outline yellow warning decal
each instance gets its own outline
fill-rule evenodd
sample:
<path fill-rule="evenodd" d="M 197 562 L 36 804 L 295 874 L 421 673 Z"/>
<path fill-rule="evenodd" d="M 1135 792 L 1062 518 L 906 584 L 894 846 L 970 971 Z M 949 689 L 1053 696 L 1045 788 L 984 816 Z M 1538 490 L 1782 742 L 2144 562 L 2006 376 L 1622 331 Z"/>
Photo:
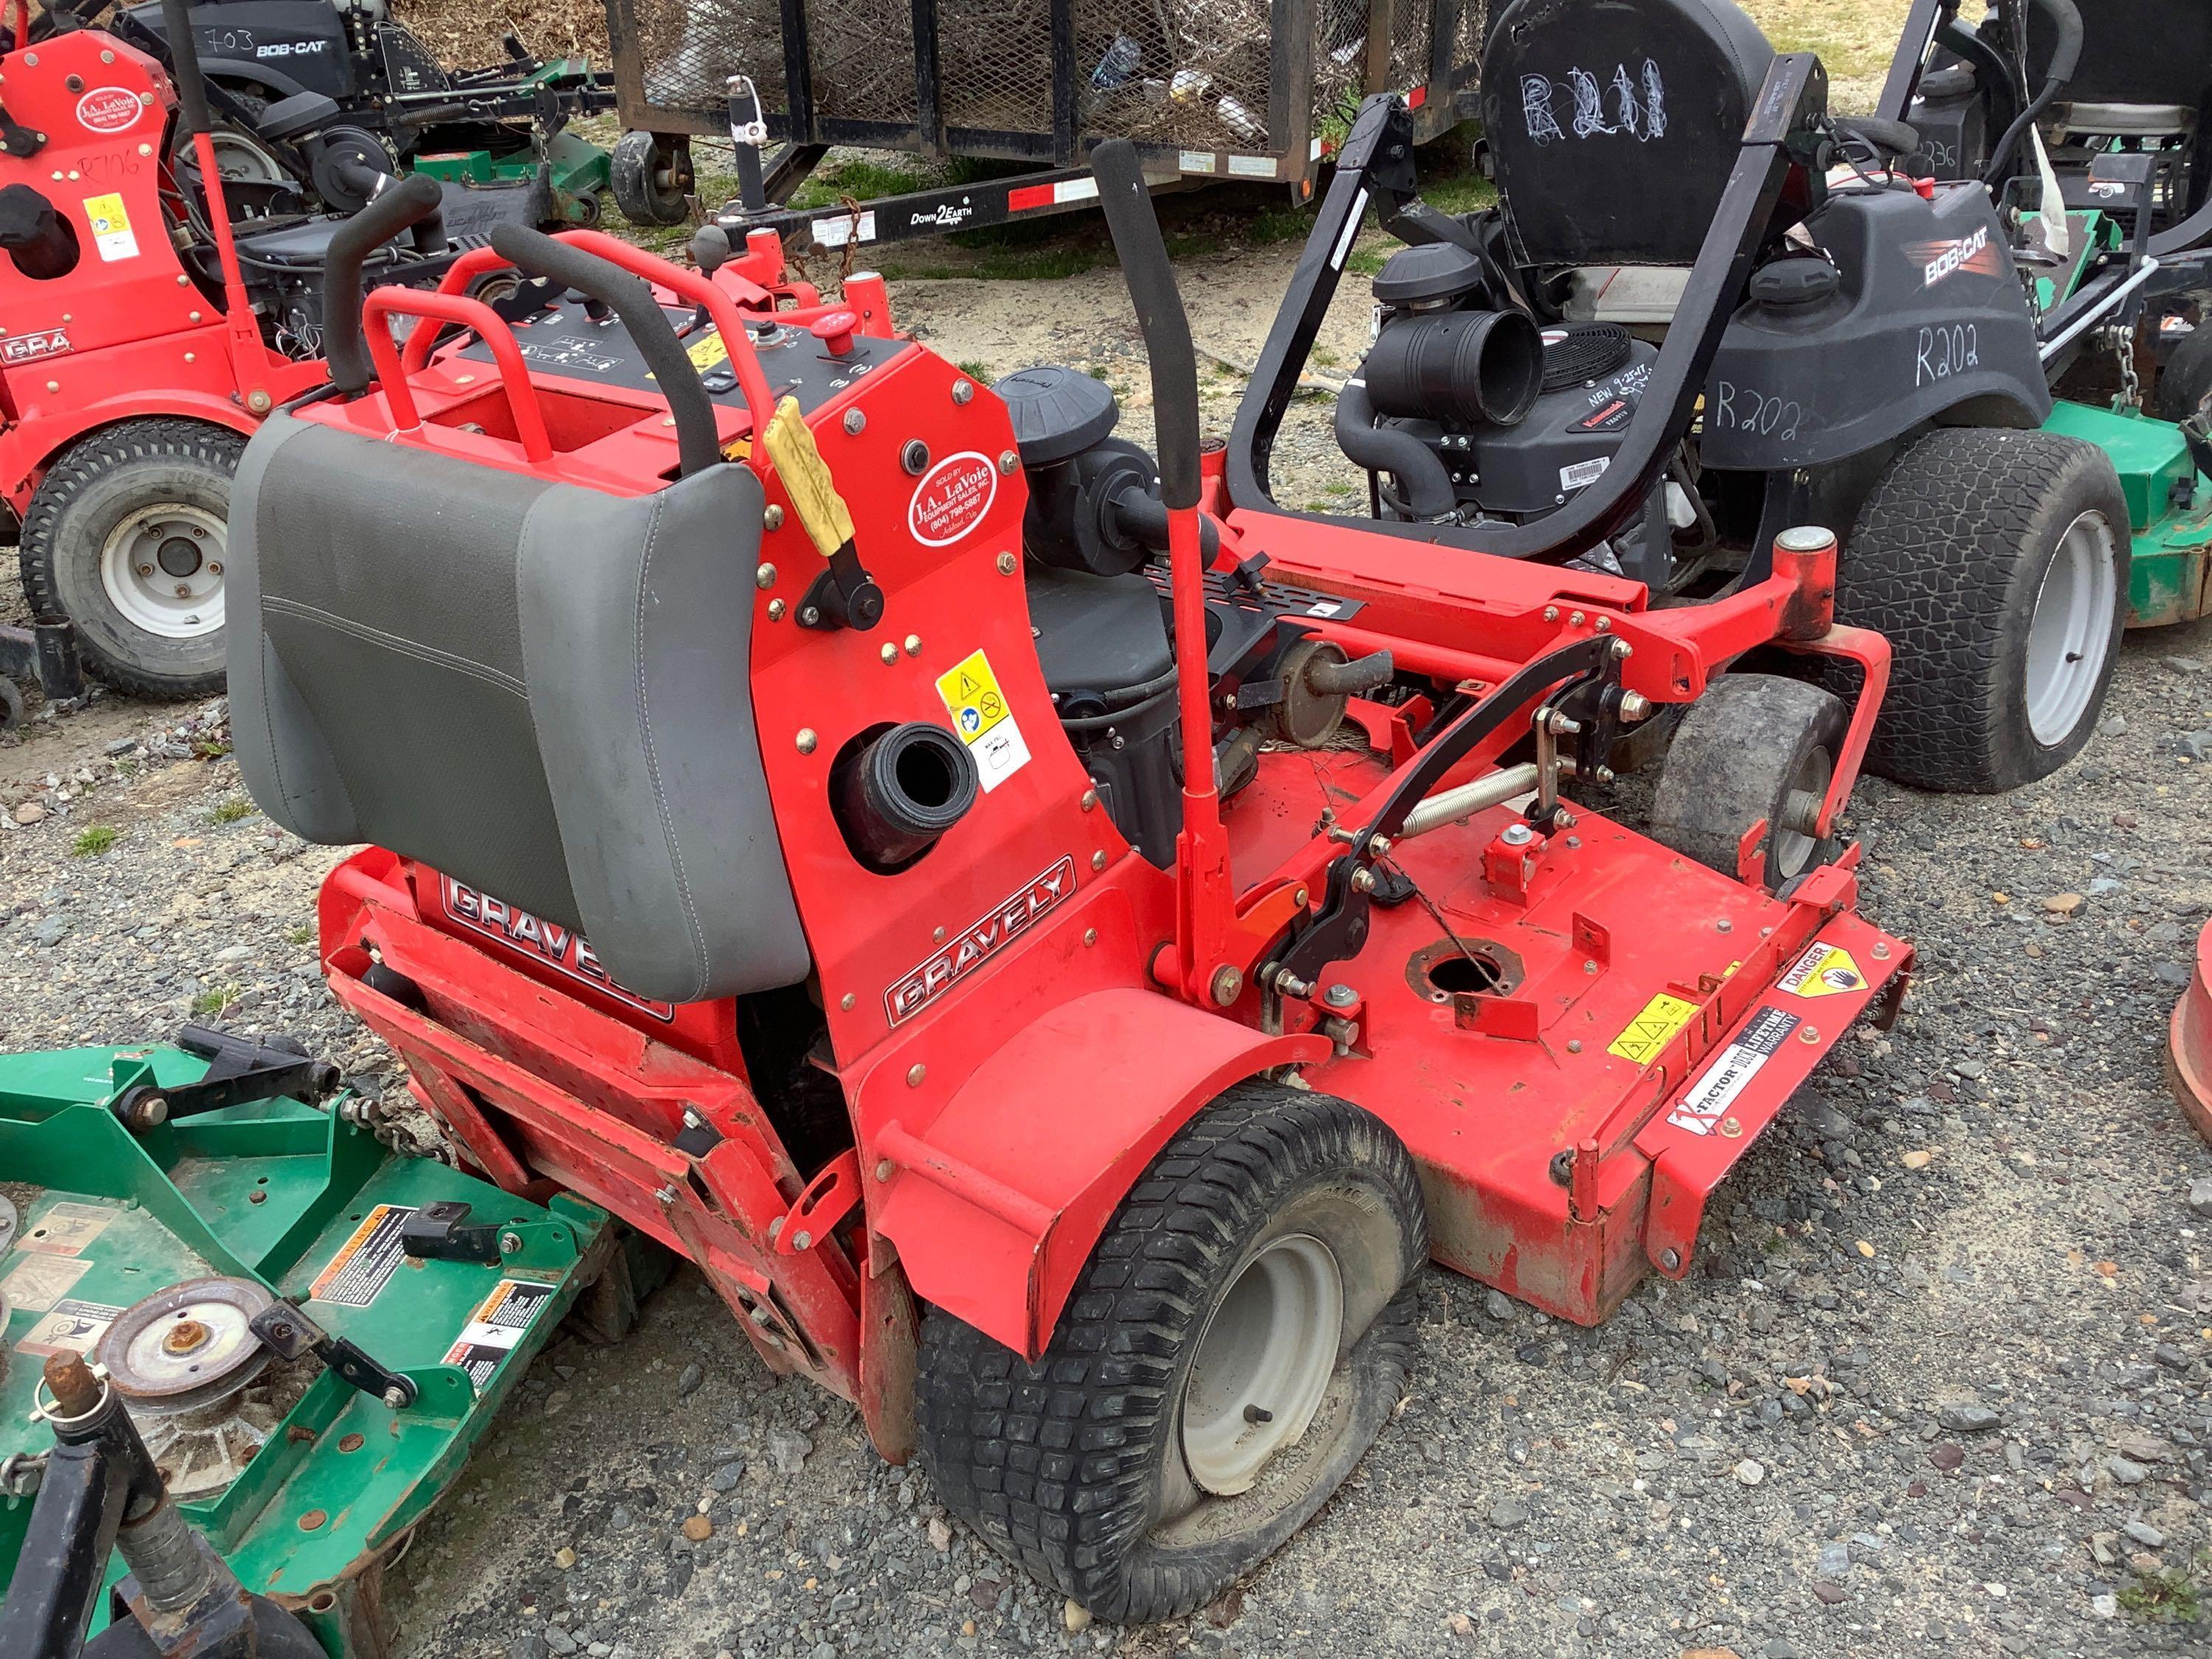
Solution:
<path fill-rule="evenodd" d="M 136 257 L 139 249 L 123 196 L 117 192 L 84 198 L 83 205 L 100 259 L 110 262 Z"/>
<path fill-rule="evenodd" d="M 1608 1048 L 1608 1053 L 1641 1066 L 1650 1064 L 1698 1012 L 1698 1006 L 1661 993 L 1654 997 Z"/>
<path fill-rule="evenodd" d="M 728 361 L 728 351 L 718 331 L 710 333 L 688 349 L 688 356 L 696 368 L 703 373 Z"/>
<path fill-rule="evenodd" d="M 1860 993 L 1867 990 L 1869 983 L 1850 953 L 1843 949 L 1816 941 L 1797 960 L 1778 982 L 1778 990 L 1808 999 Z"/>
<path fill-rule="evenodd" d="M 1006 700 L 983 651 L 978 650 L 937 680 L 937 687 L 963 740 L 972 745 L 1008 716 Z"/>

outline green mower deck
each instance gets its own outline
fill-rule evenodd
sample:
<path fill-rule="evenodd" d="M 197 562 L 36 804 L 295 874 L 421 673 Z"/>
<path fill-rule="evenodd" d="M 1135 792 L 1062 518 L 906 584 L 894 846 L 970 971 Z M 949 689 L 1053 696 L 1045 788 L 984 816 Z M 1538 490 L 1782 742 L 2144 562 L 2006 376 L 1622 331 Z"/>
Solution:
<path fill-rule="evenodd" d="M 568 131 L 556 134 L 545 148 L 544 159 L 549 167 L 551 198 L 556 214 L 565 223 L 595 225 L 601 217 L 600 200 L 610 186 L 611 166 L 608 152 Z M 485 149 L 422 154 L 415 158 L 409 170 L 446 181 L 477 188 L 516 187 L 528 184 L 536 176 L 539 158 L 536 149 L 526 148 L 502 156 Z"/>
<path fill-rule="evenodd" d="M 246 1393 L 274 1425 L 229 1484 L 183 1498 L 177 1486 L 195 1477 L 163 1466 L 184 1511 L 247 1586 L 298 1613 L 335 1659 L 364 1659 L 382 1652 L 375 1617 L 376 1576 L 392 1549 L 451 1483 L 534 1355 L 615 1248 L 605 1213 L 565 1195 L 536 1206 L 435 1161 L 397 1156 L 342 1111 L 343 1094 L 320 1109 L 288 1097 L 211 1111 L 133 1134 L 107 1107 L 127 1087 L 149 1080 L 171 1088 L 200 1079 L 208 1063 L 167 1045 L 142 1048 L 90 1048 L 0 1057 L 0 1191 L 20 1212 L 12 1248 L 0 1243 L 0 1291 L 9 1306 L 0 1370 L 0 1457 L 46 1451 L 53 1439 L 33 1405 L 43 1358 L 62 1346 L 92 1355 L 109 1323 L 133 1304 L 177 1283 L 213 1275 L 256 1281 L 271 1294 L 301 1301 L 310 1317 L 419 1386 L 416 1402 L 397 1413 L 309 1358 L 266 1370 Z M 496 1224 L 501 1259 L 495 1263 L 406 1256 L 398 1231 L 408 1209 L 439 1200 L 467 1202 L 472 1222 Z M 0 1495 L 0 1589 L 13 1577 L 33 1499 Z"/>
<path fill-rule="evenodd" d="M 2106 452 L 2118 471 L 2130 514 L 2133 545 L 2129 627 L 2157 627 L 2190 621 L 2204 615 L 2212 598 L 2208 590 L 2208 555 L 2212 555 L 2212 482 L 2198 475 L 2181 428 L 2148 415 L 2112 411 L 2083 404 L 2059 401 L 2044 430 L 2092 442 Z"/>

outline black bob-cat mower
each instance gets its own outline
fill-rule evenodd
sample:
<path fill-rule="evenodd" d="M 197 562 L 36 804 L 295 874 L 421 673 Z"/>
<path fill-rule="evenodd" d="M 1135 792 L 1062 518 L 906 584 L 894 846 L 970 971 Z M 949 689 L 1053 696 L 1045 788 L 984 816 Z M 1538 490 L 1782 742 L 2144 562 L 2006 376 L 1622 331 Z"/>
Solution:
<path fill-rule="evenodd" d="M 2130 502 L 2103 447 L 2043 427 L 2053 410 L 2036 319 L 2017 276 L 2008 222 L 1983 185 L 1907 176 L 1919 138 L 1903 123 L 1827 115 L 1821 74 L 1796 116 L 1775 105 L 1779 59 L 1752 21 L 1726 0 L 1516 0 L 1498 15 L 1484 58 L 1484 110 L 1499 204 L 1468 216 L 1445 216 L 1419 200 L 1407 112 L 1388 97 L 1370 100 L 1355 126 L 1234 430 L 1226 476 L 1231 504 L 1253 514 L 1280 514 L 1267 484 L 1273 440 L 1367 206 L 1405 243 L 1374 280 L 1378 335 L 1336 410 L 1339 445 L 1370 477 L 1371 523 L 1412 543 L 1580 565 L 1642 582 L 1668 606 L 1711 600 L 1765 577 L 1775 535 L 1790 524 L 1825 523 L 1844 533 L 1837 615 L 1892 637 L 1896 670 L 1868 764 L 1899 781 L 1931 789 L 2002 792 L 2051 774 L 2087 743 L 2112 670 L 2128 584 Z"/>

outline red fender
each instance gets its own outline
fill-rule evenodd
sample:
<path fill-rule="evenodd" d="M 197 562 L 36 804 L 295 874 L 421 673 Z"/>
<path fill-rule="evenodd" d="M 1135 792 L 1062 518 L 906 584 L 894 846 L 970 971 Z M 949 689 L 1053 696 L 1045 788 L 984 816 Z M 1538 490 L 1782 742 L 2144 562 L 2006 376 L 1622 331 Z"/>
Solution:
<path fill-rule="evenodd" d="M 858 1115 L 877 1127 L 863 1153 L 873 1231 L 895 1245 L 915 1293 L 1033 1359 L 1042 1352 L 1068 1294 L 1117 1204 L 1152 1158 L 1184 1124 L 1226 1087 L 1273 1066 L 1318 1061 L 1330 1052 L 1326 1038 L 1266 1036 L 1152 990 L 1123 986 L 1081 994 L 1024 1026 L 969 1073 L 936 1116 L 918 1127 L 893 1115 L 905 1081 L 879 1066 L 862 1086 L 881 1109 Z"/>

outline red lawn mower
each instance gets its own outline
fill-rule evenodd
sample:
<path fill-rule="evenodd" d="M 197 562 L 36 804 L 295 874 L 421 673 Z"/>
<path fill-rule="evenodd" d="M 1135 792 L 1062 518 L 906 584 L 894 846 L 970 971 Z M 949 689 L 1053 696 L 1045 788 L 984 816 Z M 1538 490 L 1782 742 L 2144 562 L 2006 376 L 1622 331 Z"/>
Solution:
<path fill-rule="evenodd" d="M 1391 1416 L 1408 1374 L 1421 1262 L 1434 1258 L 1580 1323 L 1602 1319 L 1646 1273 L 1688 1274 L 1706 1199 L 1838 1038 L 1894 1015 L 1913 954 L 1856 914 L 1857 852 L 1831 836 L 1885 683 L 1884 642 L 1832 624 L 1833 537 L 1784 535 L 1768 574 L 1713 605 L 1654 611 L 1632 582 L 1468 554 L 1443 577 L 1388 535 L 1218 516 L 1219 454 L 1200 447 L 1192 343 L 1133 149 L 1103 144 L 1095 165 L 1152 362 L 1160 456 L 1115 437 L 1113 398 L 1089 377 L 1042 368 L 987 390 L 893 328 L 878 287 L 848 284 L 845 306 L 747 318 L 717 280 L 595 234 L 501 228 L 434 295 L 385 288 L 330 313 L 333 385 L 274 415 L 247 447 L 236 486 L 230 676 L 239 763 L 270 816 L 318 843 L 362 844 L 322 889 L 319 951 L 332 991 L 394 1048 L 465 1160 L 509 1191 L 579 1194 L 696 1263 L 769 1364 L 852 1399 L 884 1456 L 923 1455 L 945 1501 L 1011 1559 L 1108 1619 L 1157 1620 L 1201 1605 L 1316 1513 Z M 1570 801 L 1569 785 L 1604 776 L 1623 732 L 1686 703 L 1668 780 L 1714 800 L 1700 845 L 1665 847 Z M 1720 670 L 1754 647 L 1856 664 L 1860 706 L 1833 728 L 1800 720 L 1809 684 Z M 497 260 L 528 274 L 534 307 L 499 316 L 460 289 Z"/>
<path fill-rule="evenodd" d="M 86 667 L 118 689 L 160 696 L 217 691 L 223 682 L 227 525 L 232 477 L 246 439 L 272 408 L 320 383 L 325 268 L 364 269 L 388 282 L 434 282 L 458 252 L 431 211 L 445 198 L 434 180 L 391 180 L 383 149 L 344 124 L 333 100 L 309 93 L 269 107 L 262 119 L 311 161 L 320 195 L 360 204 L 396 191 L 421 215 L 405 242 L 369 241 L 364 221 L 314 210 L 298 191 L 223 175 L 191 29 L 171 0 L 174 79 L 156 58 L 103 29 L 29 21 L 27 0 L 17 0 L 12 40 L 21 44 L 0 58 L 0 495 L 19 520 L 22 586 L 44 632 L 0 629 L 0 672 L 39 666 L 50 696 L 81 690 L 59 665 L 64 619 Z M 781 249 L 771 236 L 750 241 L 725 277 L 736 302 L 758 309 L 815 302 L 812 289 L 786 283 Z M 21 706 L 11 691 L 0 695 L 0 724 Z"/>

